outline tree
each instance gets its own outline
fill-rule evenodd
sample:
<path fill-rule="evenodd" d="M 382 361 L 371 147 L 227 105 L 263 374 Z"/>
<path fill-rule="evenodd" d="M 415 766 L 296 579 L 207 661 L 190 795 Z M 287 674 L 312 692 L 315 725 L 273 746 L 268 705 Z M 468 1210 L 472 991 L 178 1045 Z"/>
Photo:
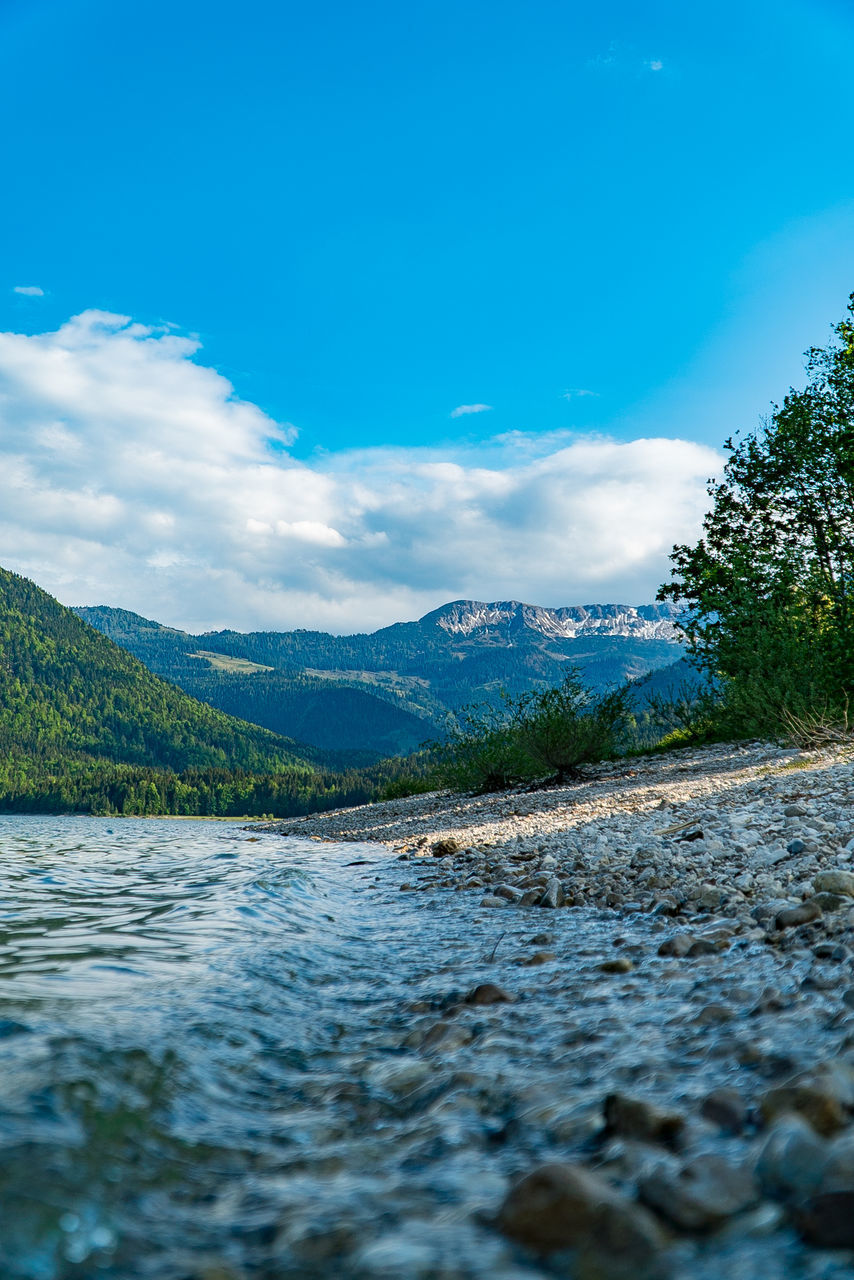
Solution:
<path fill-rule="evenodd" d="M 660 587 L 658 599 L 670 598 L 686 605 L 682 626 L 694 661 L 721 682 L 729 725 L 745 733 L 792 730 L 807 725 L 847 724 L 848 695 L 854 686 L 854 317 L 854 293 L 846 317 L 834 329 L 830 345 L 806 352 L 807 383 L 802 391 L 791 390 L 758 431 L 724 443 L 729 456 L 720 482 L 708 485 L 712 504 L 697 545 L 673 547 L 671 582 Z"/>

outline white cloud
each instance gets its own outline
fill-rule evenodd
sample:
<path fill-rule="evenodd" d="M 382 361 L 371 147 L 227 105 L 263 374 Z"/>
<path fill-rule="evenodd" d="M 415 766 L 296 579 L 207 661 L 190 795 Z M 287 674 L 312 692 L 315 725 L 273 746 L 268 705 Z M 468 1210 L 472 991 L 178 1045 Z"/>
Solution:
<path fill-rule="evenodd" d="M 660 72 L 663 68 L 663 62 L 658 59 L 647 60 L 646 65 L 651 72 Z"/>
<path fill-rule="evenodd" d="M 574 399 L 588 397 L 599 398 L 599 393 L 594 391 L 582 388 L 569 389 L 562 393 L 562 398 L 570 401 Z"/>
<path fill-rule="evenodd" d="M 443 448 L 367 448 L 299 462 L 284 447 L 296 434 L 237 397 L 229 381 L 196 361 L 198 341 L 105 313 L 88 312 L 45 335 L 0 334 L 0 563 L 34 578 L 66 603 L 108 603 L 195 630 L 221 626 L 361 630 L 417 616 L 451 598 L 518 598 L 545 604 L 650 600 L 666 571 L 670 544 L 694 537 L 706 506 L 705 479 L 721 462 L 711 449 L 684 440 L 647 438 L 624 443 L 600 436 L 515 431 L 483 443 Z"/>
<path fill-rule="evenodd" d="M 474 404 L 465 404 L 458 406 L 451 411 L 450 418 L 456 418 L 471 414 L 476 414 L 491 410 L 493 406 L 481 403 Z"/>
<path fill-rule="evenodd" d="M 14 286 L 12 291 L 17 294 L 25 296 L 38 297 L 44 296 L 44 290 L 38 286 Z"/>

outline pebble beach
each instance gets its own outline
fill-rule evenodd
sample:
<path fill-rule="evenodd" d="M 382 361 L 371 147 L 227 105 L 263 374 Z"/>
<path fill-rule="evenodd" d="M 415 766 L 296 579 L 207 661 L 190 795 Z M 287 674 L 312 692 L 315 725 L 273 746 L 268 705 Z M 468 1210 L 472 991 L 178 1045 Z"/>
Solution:
<path fill-rule="evenodd" d="M 507 1099 L 493 1141 L 502 1154 L 471 1215 L 495 1244 L 489 1274 L 597 1277 L 851 1277 L 854 1264 L 854 753 L 844 748 L 815 752 L 751 743 L 717 745 L 602 764 L 570 786 L 475 797 L 436 793 L 265 825 L 285 837 L 386 846 L 388 859 L 371 865 L 373 881 L 441 916 L 443 902 L 467 909 L 481 945 L 477 962 L 450 954 L 433 956 L 429 983 L 396 1022 L 395 1061 L 402 1093 L 408 1080 L 457 1081 L 453 1094 L 462 1108 L 485 1107 L 494 1127 L 495 1099 L 481 1103 L 481 1072 L 507 1079 Z M 412 1263 L 413 1234 L 387 1244 L 364 1274 L 460 1275 L 481 1273 L 439 1260 L 441 1232 L 433 1232 L 422 1270 Z"/>

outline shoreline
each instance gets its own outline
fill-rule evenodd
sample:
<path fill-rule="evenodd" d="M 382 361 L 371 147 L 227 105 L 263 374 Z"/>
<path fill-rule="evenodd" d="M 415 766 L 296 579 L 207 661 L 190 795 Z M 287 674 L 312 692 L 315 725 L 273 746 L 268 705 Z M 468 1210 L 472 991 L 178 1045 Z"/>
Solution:
<path fill-rule="evenodd" d="M 813 876 L 854 864 L 854 814 L 845 817 L 846 798 L 854 799 L 851 748 L 807 752 L 764 744 L 719 744 L 591 766 L 582 781 L 541 791 L 516 790 L 477 797 L 440 792 L 253 825 L 261 830 L 319 841 L 377 842 L 423 871 L 441 872 L 448 888 L 485 891 L 479 906 L 534 905 L 532 880 L 556 880 L 560 906 L 596 905 L 645 912 L 656 910 L 686 919 L 711 912 L 740 917 L 746 928 L 758 927 L 752 912 L 762 899 L 793 907 L 813 897 Z M 831 906 L 825 898 L 818 915 Z"/>

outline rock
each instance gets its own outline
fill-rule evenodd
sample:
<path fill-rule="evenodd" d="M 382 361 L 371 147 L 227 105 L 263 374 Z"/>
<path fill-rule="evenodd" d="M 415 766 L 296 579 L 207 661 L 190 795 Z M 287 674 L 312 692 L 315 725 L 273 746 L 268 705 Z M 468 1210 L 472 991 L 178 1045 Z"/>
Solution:
<path fill-rule="evenodd" d="M 555 959 L 556 956 L 554 952 L 546 950 L 538 950 L 528 957 L 522 960 L 522 964 L 529 966 L 539 966 Z"/>
<path fill-rule="evenodd" d="M 477 985 L 464 996 L 464 1003 L 471 1005 L 482 1006 L 513 1002 L 515 997 L 496 984 L 487 982 Z"/>
<path fill-rule="evenodd" d="M 760 1100 L 761 1115 L 766 1123 L 787 1112 L 802 1115 L 819 1135 L 831 1136 L 847 1125 L 854 1110 L 854 1072 L 846 1063 L 833 1061 L 821 1065 L 814 1070 L 794 1077 L 782 1085 L 767 1091 Z"/>
<path fill-rule="evenodd" d="M 470 1028 L 449 1022 L 438 1022 L 428 1029 L 420 1040 L 421 1049 L 439 1048 L 450 1050 L 463 1046 L 471 1042 L 474 1037 Z"/>
<path fill-rule="evenodd" d="M 701 1231 L 712 1229 L 730 1217 L 755 1204 L 758 1196 L 753 1177 L 746 1169 L 733 1165 L 713 1154 L 698 1156 L 675 1169 L 671 1162 L 663 1162 L 639 1183 L 640 1198 L 680 1230 Z"/>
<path fill-rule="evenodd" d="M 562 886 L 560 880 L 555 876 L 551 876 L 537 904 L 541 907 L 554 909 L 560 907 L 563 903 L 564 898 Z"/>
<path fill-rule="evenodd" d="M 785 807 L 783 812 L 786 817 L 802 817 L 807 815 L 808 811 L 804 806 L 798 803 L 792 803 Z"/>
<path fill-rule="evenodd" d="M 603 1109 L 606 1128 L 610 1134 L 655 1143 L 672 1148 L 677 1147 L 686 1122 L 681 1114 L 665 1110 L 648 1101 L 613 1092 L 605 1098 Z"/>
<path fill-rule="evenodd" d="M 829 1142 L 820 1189 L 822 1191 L 854 1190 L 854 1133 L 850 1130 Z"/>
<path fill-rule="evenodd" d="M 821 909 L 814 901 L 809 899 L 798 906 L 787 907 L 779 911 L 776 916 L 776 928 L 782 930 L 808 923 L 821 918 Z"/>
<path fill-rule="evenodd" d="M 488 894 L 480 901 L 480 907 L 491 908 L 505 907 L 509 904 L 506 899 Z"/>
<path fill-rule="evenodd" d="M 630 973 L 634 966 L 630 960 L 626 957 L 619 957 L 615 959 L 606 961 L 599 965 L 599 971 L 603 973 L 616 975 Z"/>
<path fill-rule="evenodd" d="M 816 891 L 837 894 L 850 898 L 854 898 L 854 873 L 838 870 L 827 870 L 819 873 L 814 877 L 813 884 Z"/>
<path fill-rule="evenodd" d="M 851 902 L 850 897 L 831 892 L 820 892 L 815 894 L 811 900 L 825 913 L 832 913 L 851 906 Z"/>
<path fill-rule="evenodd" d="M 854 1248 L 854 1189 L 845 1190 L 821 1192 L 807 1200 L 797 1217 L 798 1225 L 804 1237 L 812 1243 L 825 1248 Z"/>
<path fill-rule="evenodd" d="M 539 904 L 542 897 L 542 889 L 538 888 L 527 890 L 523 893 L 518 902 L 518 906 L 531 906 Z"/>
<path fill-rule="evenodd" d="M 536 946 L 546 946 L 553 942 L 555 936 L 549 933 L 542 932 L 536 934 L 529 939 L 529 944 Z"/>
<path fill-rule="evenodd" d="M 806 845 L 804 841 L 798 838 L 794 838 L 787 846 L 787 852 L 794 856 L 798 855 L 806 851 Z"/>
<path fill-rule="evenodd" d="M 496 897 L 503 898 L 509 902 L 514 903 L 519 902 L 523 895 L 520 890 L 506 884 L 500 884 L 492 890 L 492 895 Z"/>
<path fill-rule="evenodd" d="M 694 958 L 699 956 L 715 954 L 721 949 L 719 945 L 710 939 L 699 937 L 689 933 L 678 933 L 660 945 L 656 953 L 660 956 L 673 956 L 677 958 Z"/>
<path fill-rule="evenodd" d="M 497 1225 L 503 1234 L 544 1255 L 568 1249 L 578 1249 L 583 1257 L 577 1273 L 597 1274 L 589 1263 L 604 1262 L 599 1275 L 618 1275 L 623 1265 L 627 1276 L 648 1276 L 657 1263 L 664 1243 L 659 1228 L 647 1211 L 620 1194 L 598 1174 L 575 1165 L 553 1163 L 543 1165 L 524 1176 L 510 1189 L 499 1211 Z"/>
<path fill-rule="evenodd" d="M 745 1099 L 735 1088 L 721 1087 L 709 1093 L 703 1101 L 701 1108 L 701 1114 L 726 1134 L 738 1134 L 743 1131 L 748 1115 L 748 1105 Z"/>
<path fill-rule="evenodd" d="M 677 933 L 660 944 L 657 950 L 658 956 L 670 956 L 681 958 L 686 957 L 696 939 L 692 935 L 685 933 Z"/>
<path fill-rule="evenodd" d="M 431 846 L 431 851 L 434 857 L 440 857 L 451 856 L 461 851 L 461 846 L 459 841 L 452 837 L 447 837 L 434 842 Z M 423 843 L 419 840 L 419 844 Z"/>
<path fill-rule="evenodd" d="M 756 1167 L 757 1176 L 766 1194 L 783 1199 L 798 1198 L 812 1193 L 820 1187 L 827 1155 L 828 1145 L 800 1115 L 784 1113 L 774 1124 L 759 1154 Z"/>

